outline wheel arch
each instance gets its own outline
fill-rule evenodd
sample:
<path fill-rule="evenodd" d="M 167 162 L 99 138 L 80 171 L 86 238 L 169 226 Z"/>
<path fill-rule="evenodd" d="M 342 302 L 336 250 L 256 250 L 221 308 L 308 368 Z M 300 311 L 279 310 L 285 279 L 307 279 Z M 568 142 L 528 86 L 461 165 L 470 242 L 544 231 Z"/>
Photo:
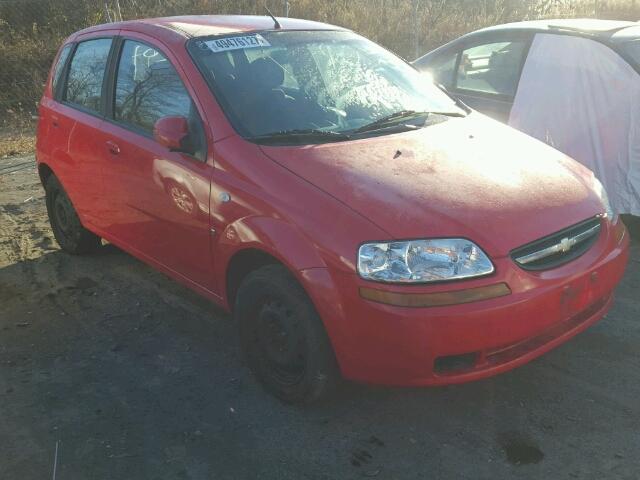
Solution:
<path fill-rule="evenodd" d="M 40 162 L 37 167 L 40 180 L 43 187 L 45 186 L 47 181 L 52 175 L 57 177 L 55 173 L 51 167 L 47 164 L 42 162 Z"/>
<path fill-rule="evenodd" d="M 269 217 L 259 217 L 255 216 L 241 219 L 231 224 L 221 233 L 217 250 L 221 253 L 219 260 L 219 278 L 223 280 L 222 293 L 229 310 L 233 310 L 236 293 L 243 279 L 250 273 L 263 266 L 270 264 L 280 264 L 287 268 L 302 286 L 307 290 L 301 271 L 308 268 L 322 268 L 326 266 L 318 251 L 316 246 L 295 227 L 283 220 Z"/>
<path fill-rule="evenodd" d="M 252 272 L 267 265 L 279 264 L 285 266 L 282 262 L 272 255 L 263 250 L 253 247 L 247 247 L 239 250 L 231 257 L 227 265 L 225 279 L 226 300 L 231 310 L 233 310 L 235 305 L 235 298 L 238 290 L 243 280 Z"/>
<path fill-rule="evenodd" d="M 327 333 L 330 344 L 341 372 L 349 359 L 351 354 L 344 348 L 350 344 L 347 340 L 349 336 L 347 325 L 343 320 L 343 310 L 342 299 L 338 293 L 337 286 L 327 268 L 311 268 L 300 270 L 296 270 L 289 264 L 258 246 L 247 246 L 236 251 L 227 263 L 226 269 L 224 298 L 230 311 L 234 311 L 237 292 L 243 280 L 252 272 L 266 265 L 281 265 L 286 268 L 300 285 L 314 307 Z"/>

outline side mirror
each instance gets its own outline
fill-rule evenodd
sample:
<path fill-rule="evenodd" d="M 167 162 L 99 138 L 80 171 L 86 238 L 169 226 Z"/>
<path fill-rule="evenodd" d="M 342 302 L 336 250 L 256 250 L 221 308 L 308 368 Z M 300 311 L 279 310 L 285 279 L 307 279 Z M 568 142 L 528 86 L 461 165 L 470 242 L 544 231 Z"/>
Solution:
<path fill-rule="evenodd" d="M 171 151 L 175 151 L 187 153 L 191 153 L 188 140 L 189 134 L 189 127 L 187 119 L 181 116 L 168 116 L 159 119 L 155 122 L 153 132 L 154 139 L 160 144 L 166 147 Z"/>

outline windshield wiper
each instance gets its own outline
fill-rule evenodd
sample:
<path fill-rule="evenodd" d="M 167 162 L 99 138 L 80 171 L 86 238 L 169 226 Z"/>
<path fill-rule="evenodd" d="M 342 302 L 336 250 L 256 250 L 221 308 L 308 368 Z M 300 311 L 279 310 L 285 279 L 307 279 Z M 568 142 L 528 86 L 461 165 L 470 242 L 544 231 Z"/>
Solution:
<path fill-rule="evenodd" d="M 274 143 L 293 140 L 298 141 L 308 141 L 312 142 L 317 141 L 325 141 L 330 140 L 340 141 L 349 140 L 350 136 L 344 133 L 314 129 L 294 129 L 290 130 L 286 130 L 250 137 L 248 139 L 262 143 Z"/>
<path fill-rule="evenodd" d="M 353 133 L 359 133 L 368 131 L 375 130 L 388 124 L 396 120 L 404 120 L 413 118 L 422 115 L 428 115 L 428 112 L 420 112 L 413 110 L 402 110 L 382 117 L 370 123 L 358 128 L 353 131 Z"/>
<path fill-rule="evenodd" d="M 451 117 L 459 117 L 463 118 L 467 116 L 469 114 L 467 113 L 451 111 L 429 111 L 428 114 L 431 115 L 439 115 Z"/>
<path fill-rule="evenodd" d="M 436 115 L 440 115 L 460 117 L 465 117 L 464 113 L 452 111 L 450 112 L 428 111 L 402 110 L 380 118 L 370 123 L 351 131 L 350 133 L 361 133 L 376 130 L 387 127 L 390 124 L 399 120 L 410 120 L 421 116 Z"/>

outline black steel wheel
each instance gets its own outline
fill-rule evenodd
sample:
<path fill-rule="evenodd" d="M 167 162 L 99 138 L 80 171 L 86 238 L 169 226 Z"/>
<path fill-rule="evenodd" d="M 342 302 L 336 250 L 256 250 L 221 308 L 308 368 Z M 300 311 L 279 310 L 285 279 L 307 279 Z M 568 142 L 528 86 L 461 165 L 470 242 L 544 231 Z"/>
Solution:
<path fill-rule="evenodd" d="M 50 222 L 55 238 L 62 249 L 71 254 L 80 254 L 94 252 L 101 244 L 100 237 L 84 228 L 81 223 L 74 207 L 59 181 L 53 174 L 47 180 L 45 186 L 47 210 Z"/>
<path fill-rule="evenodd" d="M 339 379 L 339 373 L 331 345 L 321 320 L 303 288 L 282 265 L 268 265 L 248 275 L 242 283 L 237 294 L 234 314 L 239 326 L 242 346 L 250 368 L 267 390 L 287 403 L 309 403 L 327 396 Z"/>

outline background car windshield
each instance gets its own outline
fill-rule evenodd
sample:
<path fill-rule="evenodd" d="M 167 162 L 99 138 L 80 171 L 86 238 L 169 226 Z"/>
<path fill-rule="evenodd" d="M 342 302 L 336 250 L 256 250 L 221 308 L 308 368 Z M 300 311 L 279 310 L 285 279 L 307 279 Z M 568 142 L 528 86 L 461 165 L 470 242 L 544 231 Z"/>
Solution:
<path fill-rule="evenodd" d="M 405 110 L 462 113 L 453 100 L 436 87 L 430 80 L 394 55 L 373 43 L 353 33 L 332 31 L 291 31 L 287 32 L 267 32 L 241 36 L 200 38 L 190 43 L 190 49 L 231 122 L 239 133 L 248 137 L 293 130 L 321 130 L 331 132 L 348 132 L 391 114 Z"/>

